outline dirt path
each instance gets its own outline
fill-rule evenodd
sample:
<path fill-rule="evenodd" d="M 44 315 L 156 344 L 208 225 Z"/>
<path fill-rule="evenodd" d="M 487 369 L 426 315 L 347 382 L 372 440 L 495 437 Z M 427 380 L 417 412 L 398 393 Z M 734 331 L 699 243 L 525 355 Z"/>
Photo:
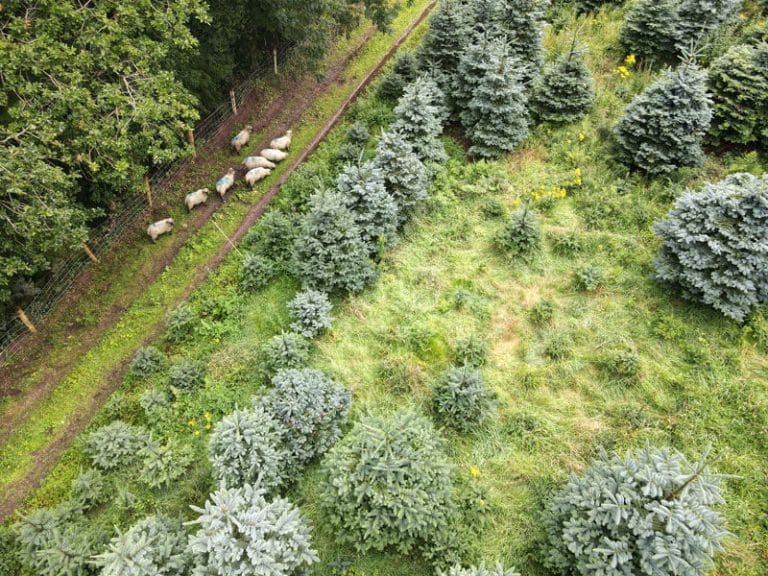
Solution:
<path fill-rule="evenodd" d="M 34 465 L 24 477 L 6 487 L 0 502 L 0 523 L 10 516 L 23 501 L 26 496 L 31 493 L 54 467 L 64 452 L 84 429 L 113 392 L 119 387 L 135 349 L 123 361 L 110 372 L 106 380 L 93 394 L 89 403 L 68 421 L 63 431 L 44 448 L 33 453 Z M 317 133 L 313 139 L 293 161 L 277 181 L 249 211 L 231 238 L 233 242 L 239 240 L 265 211 L 269 203 L 277 194 L 282 186 L 297 167 L 301 165 L 339 121 L 350 105 L 362 92 L 414 30 L 425 20 L 436 4 L 437 0 L 433 0 L 408 27 L 380 60 L 374 68 L 370 70 L 336 112 Z M 199 269 L 176 303 L 186 300 L 191 294 L 224 259 L 233 247 L 227 241 L 207 264 Z M 294 124 L 329 84 L 332 78 L 339 78 L 354 53 L 341 63 L 334 72 L 316 93 L 305 95 L 302 99 L 304 105 L 296 108 L 295 114 L 284 120 L 285 125 Z M 164 328 L 163 321 L 158 321 L 141 345 L 147 344 L 159 336 Z M 205 219 L 209 218 L 215 208 L 211 206 Z M 54 386 L 57 379 L 52 376 Z"/>

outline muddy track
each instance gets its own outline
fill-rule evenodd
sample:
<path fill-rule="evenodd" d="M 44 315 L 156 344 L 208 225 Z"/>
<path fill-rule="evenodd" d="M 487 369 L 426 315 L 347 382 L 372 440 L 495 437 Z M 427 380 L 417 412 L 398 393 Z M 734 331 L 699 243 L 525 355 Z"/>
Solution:
<path fill-rule="evenodd" d="M 9 517 L 54 467 L 64 452 L 84 429 L 113 392 L 120 386 L 135 349 L 123 361 L 110 372 L 105 382 L 95 390 L 88 404 L 68 421 L 61 433 L 46 446 L 33 454 L 34 465 L 24 477 L 6 487 L 0 502 L 0 523 Z M 338 122 L 349 106 L 363 91 L 415 29 L 425 20 L 438 1 L 433 0 L 408 27 L 380 60 L 374 68 L 370 70 L 336 112 L 317 133 L 313 139 L 291 163 L 288 168 L 268 191 L 249 211 L 231 238 L 232 242 L 239 240 L 265 211 L 270 201 L 274 198 L 293 171 L 305 161 Z M 234 246 L 227 241 L 204 267 L 200 268 L 175 304 L 185 301 L 191 294 L 224 259 Z M 324 89 L 320 87 L 317 92 L 305 97 L 306 104 L 296 118 L 290 118 L 285 121 L 286 126 L 295 123 Z M 164 329 L 163 321 L 158 321 L 141 344 L 145 345 L 158 337 Z M 330 78 L 339 77 L 354 54 L 349 56 Z M 205 220 L 210 217 L 216 207 L 211 206 Z M 329 86 L 331 81 L 325 81 L 323 86 Z"/>

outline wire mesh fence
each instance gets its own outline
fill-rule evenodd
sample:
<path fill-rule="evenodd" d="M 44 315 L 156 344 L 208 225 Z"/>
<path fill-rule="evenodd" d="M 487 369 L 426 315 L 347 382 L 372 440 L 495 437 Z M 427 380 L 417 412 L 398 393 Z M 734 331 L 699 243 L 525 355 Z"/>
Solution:
<path fill-rule="evenodd" d="M 105 256 L 116 243 L 128 233 L 138 230 L 152 209 L 145 193 L 135 193 L 128 196 L 114 212 L 99 226 L 91 230 L 85 247 L 65 255 L 56 261 L 30 301 L 3 319 L 0 325 L 0 360 L 9 361 L 21 348 L 13 345 L 19 338 L 43 323 L 73 286 L 82 273 L 93 263 L 88 251 L 98 260 Z M 198 152 L 217 139 L 233 117 L 248 103 L 259 86 L 275 77 L 278 71 L 278 64 L 282 68 L 297 56 L 297 44 L 290 43 L 275 49 L 265 50 L 257 56 L 256 64 L 248 76 L 230 91 L 229 97 L 196 124 L 192 133 L 194 137 L 194 149 Z M 191 154 L 174 162 L 152 167 L 146 181 L 155 202 L 163 200 L 171 188 L 170 184 L 194 160 Z"/>

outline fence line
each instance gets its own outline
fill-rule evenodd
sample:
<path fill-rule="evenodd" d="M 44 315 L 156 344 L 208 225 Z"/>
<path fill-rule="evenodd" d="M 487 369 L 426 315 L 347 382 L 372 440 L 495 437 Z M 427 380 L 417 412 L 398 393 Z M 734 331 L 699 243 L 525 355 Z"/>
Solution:
<path fill-rule="evenodd" d="M 64 256 L 54 263 L 47 279 L 29 303 L 12 315 L 2 320 L 0 327 L 0 360 L 8 361 L 20 351 L 12 344 L 30 331 L 24 321 L 39 327 L 61 301 L 84 270 L 93 262 L 84 248 Z M 196 124 L 194 131 L 195 146 L 198 151 L 202 149 L 218 136 L 229 120 L 236 115 L 233 107 L 239 110 L 247 103 L 260 82 L 275 77 L 277 72 L 276 62 L 287 62 L 299 44 L 289 43 L 276 50 L 265 50 L 263 57 L 245 79 L 232 90 L 230 96 Z M 152 209 L 143 192 L 131 195 L 122 202 L 120 208 L 111 214 L 105 222 L 90 231 L 86 245 L 97 259 L 101 259 L 127 232 L 136 230 L 139 223 Z M 170 185 L 179 173 L 194 161 L 191 154 L 173 162 L 154 166 L 147 179 L 154 200 L 161 200 L 166 196 Z"/>

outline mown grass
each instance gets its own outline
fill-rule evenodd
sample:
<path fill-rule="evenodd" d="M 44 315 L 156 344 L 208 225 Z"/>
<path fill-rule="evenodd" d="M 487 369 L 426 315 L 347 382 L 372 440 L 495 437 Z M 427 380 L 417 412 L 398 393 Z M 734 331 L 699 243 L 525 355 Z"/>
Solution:
<path fill-rule="evenodd" d="M 428 413 L 431 381 L 453 362 L 458 342 L 471 336 L 488 342 L 489 356 L 483 375 L 499 396 L 499 412 L 473 435 L 442 430 L 459 475 L 466 476 L 471 465 L 480 468 L 479 483 L 488 490 L 488 522 L 466 536 L 466 561 L 502 562 L 517 566 L 523 573 L 543 576 L 541 514 L 546 500 L 572 472 L 581 472 L 601 449 L 625 451 L 648 443 L 673 446 L 693 458 L 712 444 L 712 466 L 739 478 L 727 481 L 724 511 L 732 536 L 716 559 L 715 575 L 756 576 L 768 573 L 768 445 L 768 357 L 752 337 L 758 326 L 741 327 L 710 310 L 684 301 L 651 278 L 658 241 L 650 228 L 683 189 L 737 170 L 763 171 L 766 161 L 749 153 L 709 158 L 702 169 L 684 171 L 672 181 L 647 180 L 628 173 L 612 161 L 609 130 L 626 104 L 653 77 L 650 71 L 635 70 L 629 80 L 621 80 L 613 71 L 624 55 L 614 50 L 620 11 L 606 11 L 576 21 L 565 16 L 561 31 L 547 35 L 550 52 L 566 45 L 578 24 L 599 89 L 598 105 L 582 122 L 559 128 L 537 126 L 523 147 L 501 163 L 469 165 L 457 143 L 446 140 L 453 159 L 438 176 L 429 205 L 406 228 L 399 246 L 384 258 L 378 283 L 361 295 L 335 302 L 335 326 L 317 342 L 311 362 L 354 391 L 352 422 L 367 412 L 385 412 L 409 405 Z M 102 412 L 94 426 L 117 416 L 152 427 L 164 436 L 178 437 L 194 446 L 199 459 L 179 485 L 165 492 L 147 490 L 135 479 L 123 476 L 123 484 L 138 497 L 131 509 L 109 504 L 94 517 L 94 525 L 125 527 L 152 510 L 190 515 L 186 505 L 204 501 L 210 486 L 201 416 L 208 410 L 214 421 L 237 405 L 242 405 L 266 383 L 258 375 L 258 349 L 265 339 L 287 327 L 285 305 L 299 286 L 284 276 L 257 295 L 244 295 L 237 289 L 238 258 L 234 253 L 190 299 L 195 310 L 209 310 L 211 298 L 234 312 L 206 323 L 188 345 L 163 345 L 173 361 L 186 355 L 208 361 L 209 382 L 200 392 L 180 397 L 168 420 L 149 422 L 136 405 L 140 391 L 163 382 L 126 380 L 122 400 Z M 311 520 L 321 560 L 316 575 L 417 576 L 432 571 L 421 559 L 389 553 L 360 555 L 336 542 L 317 504 L 322 477 L 317 463 L 299 476 L 289 495 Z M 515 260 L 500 252 L 493 241 L 504 220 L 490 205 L 493 201 L 509 214 L 531 191 L 566 186 L 567 198 L 538 205 L 543 243 L 530 261 Z M 66 496 L 69 482 L 87 463 L 76 444 L 26 506 L 52 505 Z M 309 164 L 317 173 L 329 168 L 344 128 L 336 129 Z M 576 274 L 588 265 L 602 271 L 602 284 L 592 292 L 579 287 Z M 349 120 L 385 114 L 370 95 L 351 111 Z M 533 311 L 545 299 L 553 306 L 551 319 L 538 319 Z M 638 372 L 622 370 L 625 355 L 638 359 Z M 575 184 L 576 167 L 582 171 L 582 185 Z"/>

